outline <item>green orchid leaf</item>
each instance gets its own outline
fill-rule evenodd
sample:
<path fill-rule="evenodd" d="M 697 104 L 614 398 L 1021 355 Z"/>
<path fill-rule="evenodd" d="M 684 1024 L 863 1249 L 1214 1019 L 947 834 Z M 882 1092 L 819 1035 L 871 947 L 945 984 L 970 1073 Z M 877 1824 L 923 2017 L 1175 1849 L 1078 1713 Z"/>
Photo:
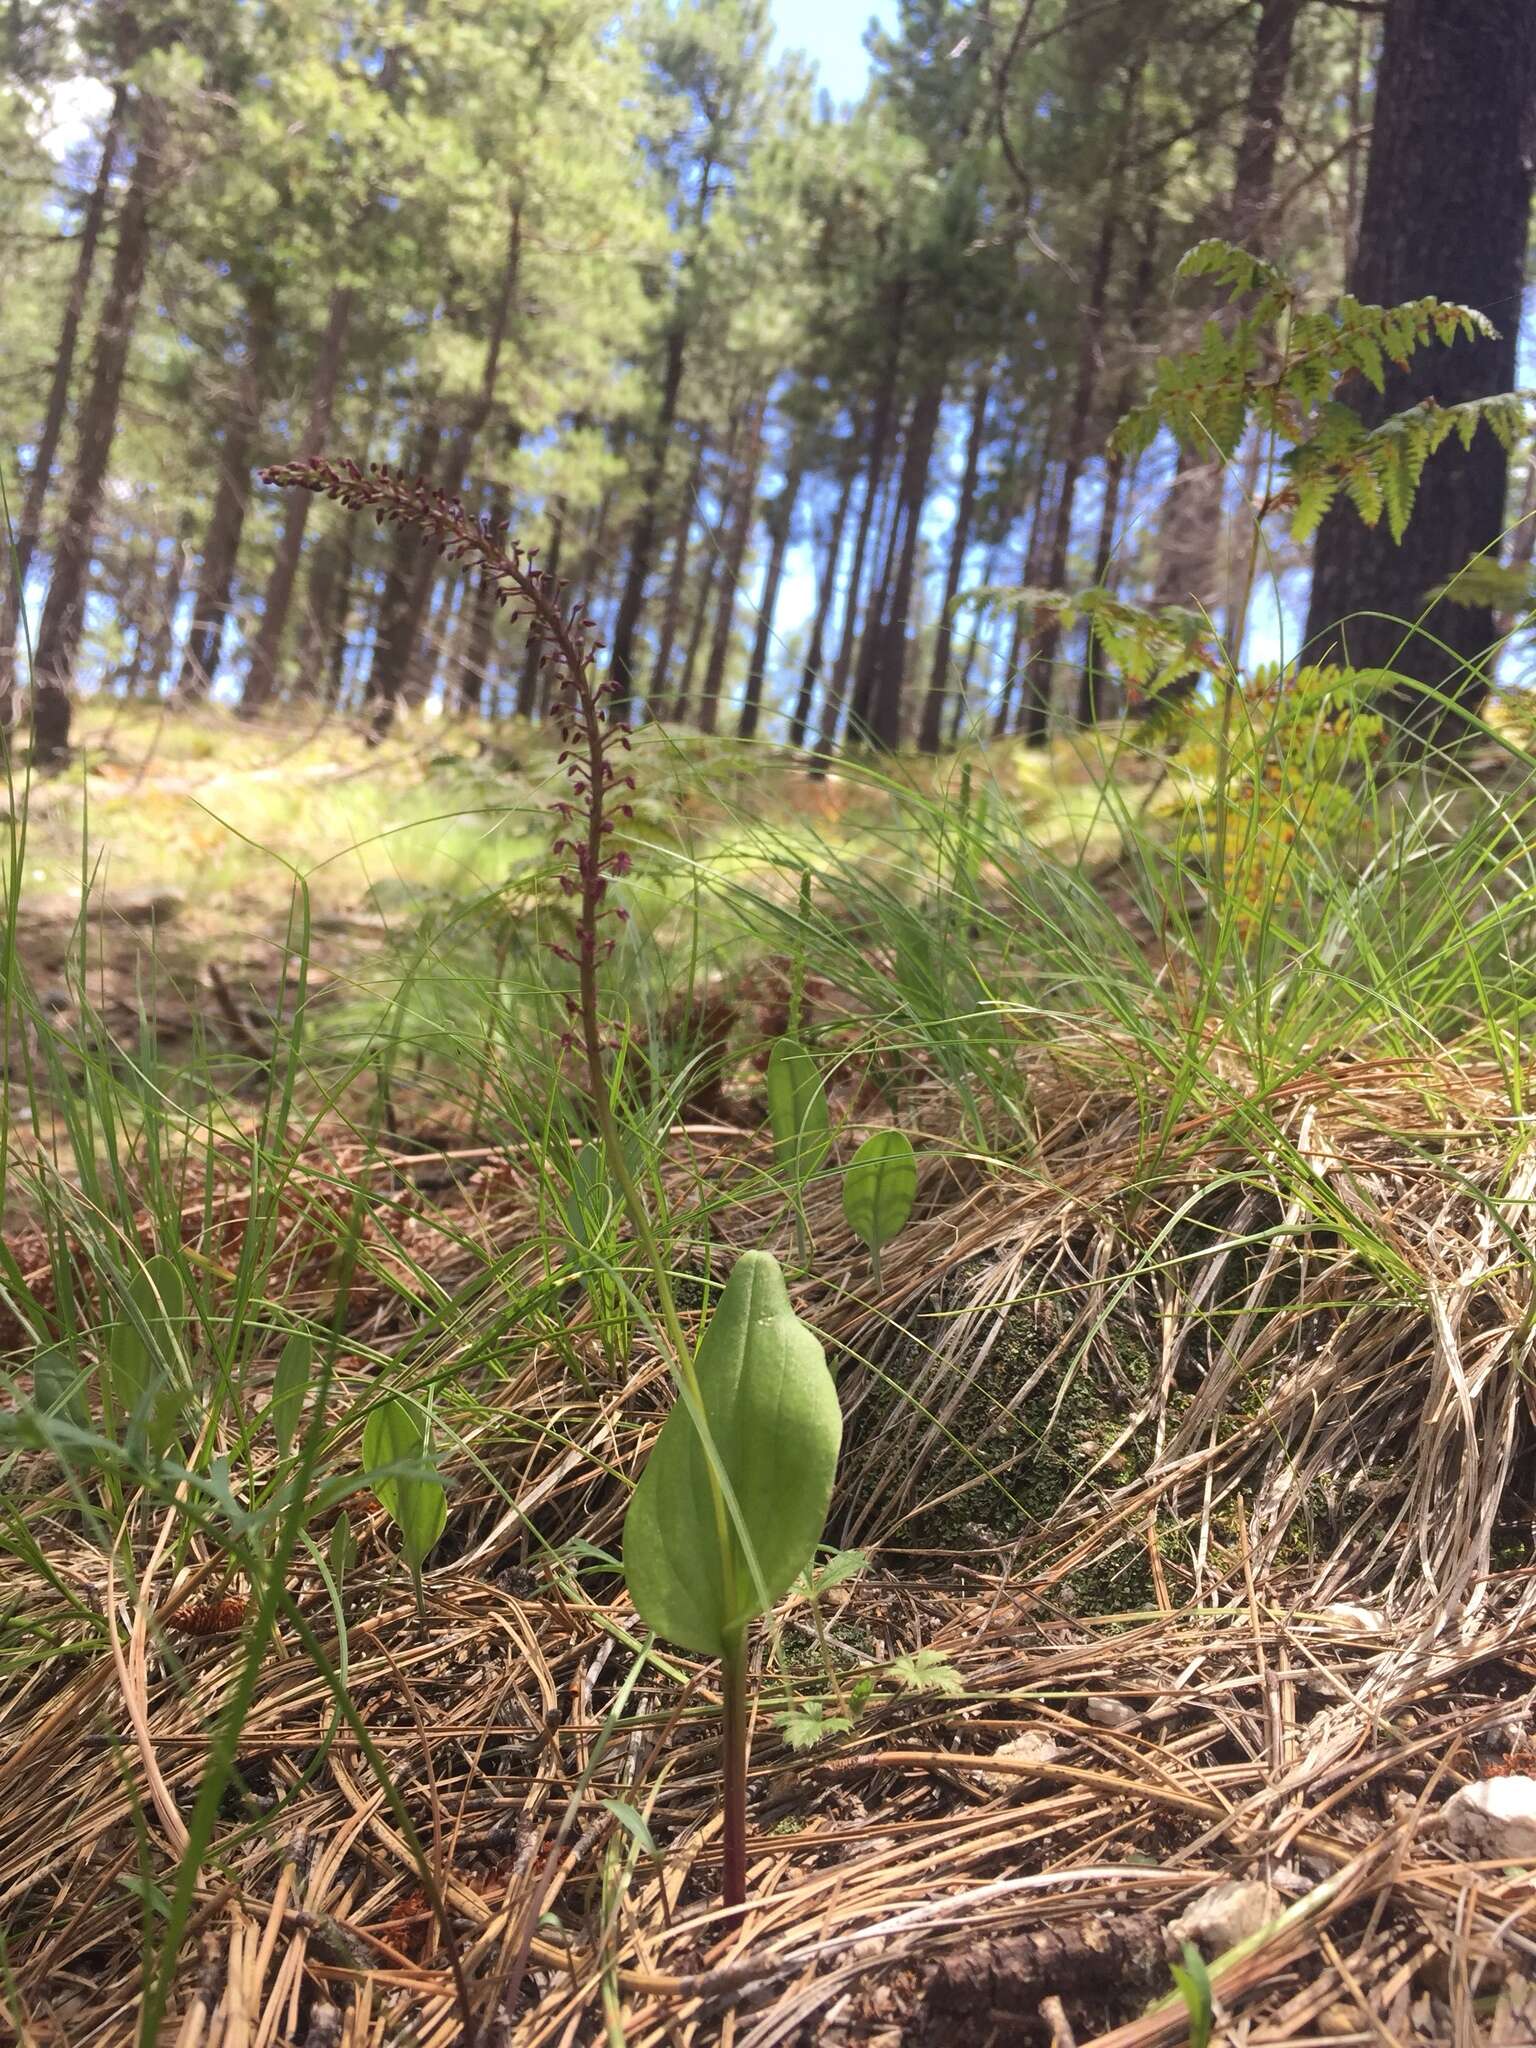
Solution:
<path fill-rule="evenodd" d="M 129 1282 L 129 1297 L 137 1316 L 124 1315 L 112 1326 L 107 1347 L 108 1377 L 113 1405 L 121 1412 L 131 1435 L 157 1454 L 163 1454 L 175 1437 L 183 1419 L 185 1386 L 182 1368 L 181 1332 L 185 1317 L 185 1295 L 177 1266 L 163 1255 L 154 1254 Z"/>
<path fill-rule="evenodd" d="M 36 1354 L 33 1366 L 33 1398 L 36 1408 L 48 1414 L 57 1416 L 84 1430 L 90 1425 L 80 1375 L 75 1368 L 65 1345 L 53 1345 Z"/>
<path fill-rule="evenodd" d="M 363 1437 L 363 1463 L 380 1501 L 401 1532 L 403 1551 L 414 1576 L 418 1578 L 423 1565 L 446 1525 L 446 1494 L 440 1478 L 389 1469 L 404 1466 L 430 1466 L 423 1421 L 417 1408 L 392 1397 L 379 1404 L 369 1415 Z"/>
<path fill-rule="evenodd" d="M 841 1440 L 842 1414 L 820 1342 L 794 1313 L 778 1262 L 766 1252 L 747 1252 L 736 1262 L 694 1361 L 697 1385 L 720 1485 L 711 1486 L 711 1461 L 687 1400 L 680 1396 L 663 1426 L 627 1511 L 623 1539 L 623 1569 L 638 1614 L 662 1637 L 701 1654 L 722 1655 L 743 1624 L 779 1599 L 811 1560 L 824 1528 Z M 726 1556 L 722 1559 L 717 1497 L 724 1498 Z"/>
<path fill-rule="evenodd" d="M 875 1253 L 900 1232 L 910 1217 L 917 1191 L 917 1169 L 913 1147 L 904 1133 L 891 1129 L 873 1132 L 859 1147 L 844 1174 L 842 1191 L 844 1216 L 853 1232 Z"/>
<path fill-rule="evenodd" d="M 816 1061 L 796 1039 L 785 1037 L 776 1040 L 771 1050 L 767 1072 L 766 1092 L 777 1167 L 798 1187 L 805 1186 L 823 1163 L 830 1145 L 830 1126 L 826 1096 Z"/>
<path fill-rule="evenodd" d="M 313 1361 L 313 1343 L 304 1333 L 294 1333 L 286 1341 L 275 1372 L 269 1411 L 279 1453 L 286 1456 L 291 1447 L 302 1410 L 304 1391 L 311 1377 Z"/>

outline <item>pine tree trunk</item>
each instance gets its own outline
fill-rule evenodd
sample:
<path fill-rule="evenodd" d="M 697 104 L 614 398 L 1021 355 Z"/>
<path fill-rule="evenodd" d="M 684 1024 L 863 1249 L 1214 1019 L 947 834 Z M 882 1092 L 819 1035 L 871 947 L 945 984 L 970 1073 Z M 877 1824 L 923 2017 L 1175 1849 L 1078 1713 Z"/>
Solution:
<path fill-rule="evenodd" d="M 475 586 L 469 633 L 459 674 L 456 707 L 462 716 L 482 715 L 488 702 L 488 690 L 492 677 L 496 609 L 496 592 L 493 580 L 481 576 Z M 492 530 L 499 532 L 506 524 L 510 514 L 510 492 L 504 483 L 493 484 L 489 515 Z M 548 567 L 558 567 L 558 524 L 555 544 Z M 527 716 L 520 688 L 518 708 L 521 715 Z M 529 682 L 525 669 L 524 688 Z"/>
<path fill-rule="evenodd" d="M 798 459 L 786 476 L 783 488 L 769 515 L 771 549 L 760 606 L 757 630 L 748 670 L 744 700 L 737 735 L 744 740 L 755 737 L 760 718 L 761 704 L 776 610 L 790 536 L 791 524 L 804 470 Z"/>
<path fill-rule="evenodd" d="M 359 515 L 354 509 L 343 521 L 338 541 L 338 551 L 327 616 L 318 622 L 324 633 L 322 643 L 325 653 L 322 669 L 324 677 L 324 701 L 332 710 L 339 706 L 348 646 L 348 628 L 352 603 L 352 583 Z"/>
<path fill-rule="evenodd" d="M 871 568 L 872 584 L 866 602 L 853 678 L 847 737 L 866 736 L 892 588 L 895 580 L 903 512 L 908 491 L 912 420 L 898 417 L 893 442 L 893 471 L 882 525 L 877 531 L 877 543 Z"/>
<path fill-rule="evenodd" d="M 147 97 L 139 101 L 133 169 L 118 222 L 117 244 L 97 331 L 90 384 L 80 418 L 79 441 L 64 525 L 56 549 L 34 657 L 33 758 L 38 765 L 58 764 L 68 757 L 71 716 L 70 691 L 83 630 L 88 578 L 96 528 L 117 421 L 128 355 L 146 269 L 151 211 L 160 181 L 165 122 L 157 102 Z"/>
<path fill-rule="evenodd" d="M 1104 484 L 1092 579 L 1095 588 L 1107 588 L 1113 559 L 1116 529 L 1125 475 L 1125 458 L 1115 449 L 1105 457 Z M 1111 687 L 1097 635 L 1091 623 L 1087 632 L 1084 663 L 1079 682 L 1077 712 L 1078 723 L 1088 727 L 1112 714 Z M 1158 217 L 1154 208 L 1143 227 L 1140 252 L 1130 291 L 1126 322 L 1129 339 L 1135 346 L 1141 343 L 1154 275 Z M 1135 369 L 1126 369 L 1113 402 L 1116 419 L 1124 415 L 1135 400 Z"/>
<path fill-rule="evenodd" d="M 764 403 L 760 401 L 751 407 L 746 433 L 745 462 L 735 512 L 722 564 L 723 578 L 706 674 L 700 697 L 698 724 L 700 732 L 711 736 L 717 729 L 719 706 L 730 649 L 736 602 L 756 508 L 757 488 L 763 452 Z"/>
<path fill-rule="evenodd" d="M 1019 583 L 1026 590 L 1041 584 L 1044 539 L 1050 525 L 1050 474 L 1058 428 L 1057 404 L 1053 401 L 1051 416 L 1035 456 L 1033 479 L 1024 499 L 1029 523 L 1020 562 Z M 993 738 L 1002 738 L 1012 729 L 1012 701 L 1023 689 L 1024 636 L 1027 614 L 1022 604 L 1015 608 L 1009 636 L 1009 651 L 1004 667 L 1002 685 L 993 724 Z"/>
<path fill-rule="evenodd" d="M 674 533 L 662 624 L 648 698 L 653 717 L 663 717 L 667 698 L 668 677 L 682 616 L 691 530 L 707 452 L 708 436 L 700 432 Z"/>
<path fill-rule="evenodd" d="M 251 457 L 258 430 L 270 358 L 275 341 L 276 307 L 270 290 L 259 290 L 252 295 L 247 338 L 232 414 L 220 447 L 218 480 L 203 549 L 193 612 L 176 693 L 186 699 L 205 696 L 217 674 L 230 604 L 230 598 L 251 483 Z"/>
<path fill-rule="evenodd" d="M 282 529 L 263 597 L 261 623 L 243 688 L 240 707 L 241 715 L 252 715 L 270 701 L 276 686 L 280 651 L 293 596 L 312 496 L 305 490 L 287 492 Z M 320 454 L 324 449 L 340 374 L 354 299 L 351 288 L 339 287 L 332 292 L 311 388 L 308 417 L 296 455 L 301 461 Z"/>
<path fill-rule="evenodd" d="M 668 336 L 659 408 L 653 438 L 650 463 L 630 550 L 626 575 L 613 632 L 608 674 L 620 686 L 613 700 L 612 714 L 620 723 L 629 720 L 634 690 L 635 638 L 643 608 L 655 550 L 658 513 L 682 381 L 686 340 L 682 324 L 675 322 Z"/>
<path fill-rule="evenodd" d="M 835 747 L 852 666 L 861 604 L 864 600 L 865 561 L 887 464 L 887 453 L 896 416 L 897 378 L 900 364 L 909 288 L 906 280 L 898 280 L 892 289 L 889 343 L 872 409 L 866 487 L 858 524 L 848 582 L 841 644 L 825 700 L 817 750 L 827 754 Z"/>
<path fill-rule="evenodd" d="M 423 574 L 429 582 L 436 560 L 408 525 L 393 530 L 372 657 L 363 693 L 365 704 L 371 707 L 370 734 L 375 743 L 383 739 L 392 725 L 396 700 L 404 680 L 406 664 L 414 642 L 423 598 L 417 594 Z M 435 408 L 422 426 L 408 470 L 418 477 L 427 478 L 436 471 L 442 439 L 442 421 Z"/>
<path fill-rule="evenodd" d="M 909 438 L 901 512 L 902 539 L 888 616 L 881 634 L 869 709 L 870 736 L 875 745 L 890 752 L 900 744 L 904 687 L 908 655 L 908 637 L 923 512 L 927 499 L 929 471 L 944 392 L 942 380 L 926 385 L 916 403 Z"/>
<path fill-rule="evenodd" d="M 1228 239 L 1258 252 L 1264 247 L 1273 192 L 1274 169 L 1300 0 L 1260 0 L 1252 62 L 1227 224 Z M 1207 446 L 1181 449 L 1159 526 L 1160 564 L 1155 602 L 1214 611 L 1222 597 L 1218 565 L 1223 508 L 1223 463 Z M 1217 319 L 1226 326 L 1234 316 L 1232 308 L 1223 308 Z"/>
<path fill-rule="evenodd" d="M 991 382 L 985 374 L 978 381 L 974 395 L 961 489 L 953 529 L 929 687 L 923 711 L 918 747 L 925 753 L 934 754 L 940 749 L 954 630 L 953 605 L 959 592 L 966 552 L 969 545 Z"/>
<path fill-rule="evenodd" d="M 1108 291 L 1119 222 L 1116 176 L 1101 228 L 1087 301 L 1083 313 L 1072 403 L 1067 430 L 1066 453 L 1044 578 L 1047 589 L 1060 592 L 1065 586 L 1078 483 L 1090 449 L 1090 430 L 1095 405 Z M 1035 622 L 1024 680 L 1024 713 L 1020 730 L 1027 746 L 1041 748 L 1047 741 L 1055 661 L 1062 631 L 1058 611 L 1043 611 Z"/>
<path fill-rule="evenodd" d="M 1536 13 L 1527 0 L 1485 0 L 1477 7 L 1446 8 L 1439 0 L 1392 0 L 1387 10 L 1353 291 L 1364 302 L 1391 305 L 1428 294 L 1482 310 L 1500 331 L 1499 338 L 1420 350 L 1404 369 L 1388 365 L 1385 393 L 1360 395 L 1357 409 L 1371 423 L 1431 398 L 1448 406 L 1499 393 L 1513 386 L 1531 198 L 1528 124 L 1536 80 Z M 1488 605 L 1430 602 L 1430 592 L 1452 580 L 1479 554 L 1496 549 L 1506 517 L 1507 456 L 1492 431 L 1481 427 L 1467 449 L 1453 435 L 1423 467 L 1417 508 L 1399 545 L 1383 523 L 1368 529 L 1341 499 L 1319 528 L 1305 644 L 1308 660 L 1342 659 L 1357 667 L 1392 669 L 1410 680 L 1388 700 L 1411 745 L 1451 742 L 1486 696 L 1495 623 Z M 1423 692 L 1441 691 L 1456 707 L 1449 711 Z"/>
<path fill-rule="evenodd" d="M 69 294 L 54 351 L 53 370 L 40 433 L 21 506 L 12 559 L 5 563 L 0 587 L 0 727 L 8 728 L 13 721 L 14 657 L 26 579 L 41 536 L 43 512 L 66 418 L 76 350 L 109 195 L 113 170 L 121 140 L 125 94 L 119 86 L 103 140 L 97 173 L 81 224 L 80 238 Z"/>
<path fill-rule="evenodd" d="M 540 688 L 543 643 L 536 621 L 530 622 L 523 667 L 520 676 L 515 708 L 517 716 L 530 720 L 542 713 L 544 693 Z M 542 566 L 550 575 L 558 578 L 564 525 L 563 514 L 557 511 L 552 520 L 550 545 L 542 560 Z"/>
<path fill-rule="evenodd" d="M 851 501 L 855 472 L 850 466 L 840 490 L 824 554 L 824 564 L 810 638 L 790 727 L 789 746 L 797 751 L 804 747 L 815 686 L 821 669 L 826 629 L 836 591 L 838 566 L 847 516 Z"/>

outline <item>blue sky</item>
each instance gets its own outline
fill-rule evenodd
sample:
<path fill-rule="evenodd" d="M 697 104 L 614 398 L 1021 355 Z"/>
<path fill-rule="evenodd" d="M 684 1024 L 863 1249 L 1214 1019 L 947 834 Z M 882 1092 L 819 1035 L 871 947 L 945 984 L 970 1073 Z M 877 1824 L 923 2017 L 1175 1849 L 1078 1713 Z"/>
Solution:
<path fill-rule="evenodd" d="M 890 20 L 894 10 L 890 0 L 878 5 L 875 0 L 774 0 L 774 13 L 782 46 L 804 50 L 816 63 L 819 80 L 837 102 L 855 100 L 861 95 L 868 72 L 868 60 L 862 44 L 865 30 L 872 17 Z"/>

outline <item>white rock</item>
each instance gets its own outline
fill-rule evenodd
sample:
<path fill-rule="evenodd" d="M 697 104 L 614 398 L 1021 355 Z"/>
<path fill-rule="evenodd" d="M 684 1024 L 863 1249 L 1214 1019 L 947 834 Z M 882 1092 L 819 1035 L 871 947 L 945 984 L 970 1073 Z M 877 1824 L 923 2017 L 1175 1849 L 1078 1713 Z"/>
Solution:
<path fill-rule="evenodd" d="M 1451 1844 L 1474 1859 L 1513 1863 L 1536 1863 L 1536 1777 L 1509 1774 L 1459 1788 L 1446 1803 L 1442 1813 L 1446 1835 Z"/>
<path fill-rule="evenodd" d="M 1087 1700 L 1085 1709 L 1088 1720 L 1101 1728 L 1123 1732 L 1137 1728 L 1141 1719 L 1140 1714 L 1117 1698 L 1110 1696 L 1093 1696 Z"/>
<path fill-rule="evenodd" d="M 994 1754 L 998 1758 L 1033 1765 L 1043 1765 L 1055 1761 L 1061 1753 L 1059 1744 L 1044 1730 L 1029 1729 L 1002 1745 Z M 1027 1781 L 1019 1771 L 987 1771 L 977 1773 L 983 1784 L 1000 1791 L 1010 1790 Z"/>
<path fill-rule="evenodd" d="M 1222 1880 L 1194 1900 L 1165 1930 L 1170 1954 L 1177 1956 L 1184 1941 L 1193 1942 L 1209 1960 L 1256 1933 L 1276 1917 L 1280 1909 L 1279 1895 L 1269 1884 L 1259 1881 Z"/>

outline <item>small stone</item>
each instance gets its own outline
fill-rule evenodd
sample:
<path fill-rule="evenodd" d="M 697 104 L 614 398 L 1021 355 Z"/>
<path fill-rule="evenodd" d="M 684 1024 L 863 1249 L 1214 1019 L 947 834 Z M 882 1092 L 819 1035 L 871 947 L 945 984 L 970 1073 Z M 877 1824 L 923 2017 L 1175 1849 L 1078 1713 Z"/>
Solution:
<path fill-rule="evenodd" d="M 1536 1863 L 1536 1777 L 1508 1774 L 1457 1789 L 1441 1811 L 1448 1842 L 1474 1860 L 1507 1863 Z"/>
<path fill-rule="evenodd" d="M 1265 1926 L 1280 1912 L 1280 1899 L 1274 1888 L 1260 1880 L 1228 1880 L 1217 1883 L 1193 1901 L 1165 1930 L 1170 1954 L 1177 1956 L 1184 1941 L 1192 1942 L 1208 1958 L 1224 1953 Z"/>
<path fill-rule="evenodd" d="M 1033 1765 L 1044 1765 L 1055 1761 L 1061 1753 L 1059 1744 L 1044 1730 L 1029 1729 L 1002 1745 L 993 1753 L 997 1758 Z M 1024 1774 L 1017 1771 L 998 1771 L 984 1770 L 977 1774 L 983 1784 L 1000 1791 L 1011 1790 L 1025 1781 Z"/>
<path fill-rule="evenodd" d="M 1131 1731 L 1140 1725 L 1141 1715 L 1122 1701 L 1112 1696 L 1092 1696 L 1087 1700 L 1085 1709 L 1088 1720 L 1096 1726 L 1118 1732 Z"/>

